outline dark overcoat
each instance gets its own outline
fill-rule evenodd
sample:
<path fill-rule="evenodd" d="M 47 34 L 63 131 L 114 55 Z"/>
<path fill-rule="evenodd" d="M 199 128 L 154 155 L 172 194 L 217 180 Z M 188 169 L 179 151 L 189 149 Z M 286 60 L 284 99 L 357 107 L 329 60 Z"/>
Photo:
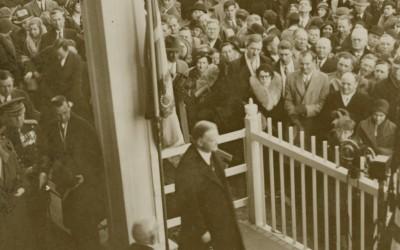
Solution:
<path fill-rule="evenodd" d="M 83 175 L 84 181 L 79 187 L 71 192 L 63 200 L 63 213 L 64 225 L 73 230 L 75 229 L 82 230 L 86 229 L 91 230 L 86 226 L 89 224 L 96 226 L 104 216 L 104 170 L 100 146 L 94 129 L 87 121 L 71 112 L 71 118 L 68 124 L 65 140 L 61 138 L 58 121 L 54 121 L 49 124 L 47 128 L 47 153 L 53 164 L 52 176 L 58 192 L 65 195 L 66 190 L 74 186 L 77 182 L 75 176 L 79 174 Z"/>
<path fill-rule="evenodd" d="M 211 235 L 211 244 L 214 250 L 239 250 L 244 249 L 244 247 L 238 226 L 230 193 L 229 192 L 223 168 L 223 163 L 221 159 L 213 153 L 211 165 L 215 167 L 215 171 L 205 162 L 195 147 L 192 144 L 183 156 L 178 167 L 176 174 L 176 189 L 178 204 L 180 210 L 182 225 L 179 242 L 179 250 L 196 250 L 209 249 L 201 242 L 201 236 L 208 230 Z"/>

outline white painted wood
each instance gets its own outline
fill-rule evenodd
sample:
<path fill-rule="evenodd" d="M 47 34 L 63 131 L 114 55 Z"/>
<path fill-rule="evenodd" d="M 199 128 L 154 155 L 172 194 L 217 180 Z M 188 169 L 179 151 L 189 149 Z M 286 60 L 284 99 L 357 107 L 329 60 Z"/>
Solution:
<path fill-rule="evenodd" d="M 329 234 L 329 201 L 328 182 L 328 177 L 329 176 L 324 173 L 323 178 L 324 178 L 323 183 L 324 181 L 324 230 L 325 246 L 325 250 L 329 250 L 330 245 Z M 328 145 L 327 141 L 323 141 L 323 159 L 328 162 Z"/>
<path fill-rule="evenodd" d="M 337 179 L 336 178 L 335 185 L 335 195 L 336 213 L 336 246 L 337 250 L 341 250 L 341 218 L 340 213 L 341 215 L 340 208 L 340 181 Z"/>
<path fill-rule="evenodd" d="M 361 250 L 364 250 L 365 248 L 365 194 L 362 190 L 360 196 L 360 233 L 360 246 Z"/>
<path fill-rule="evenodd" d="M 302 200 L 301 198 L 302 212 L 302 224 L 303 244 L 306 248 L 307 246 L 307 238 L 308 240 L 307 233 L 307 222 L 306 203 L 306 199 L 305 180 L 305 165 L 301 160 L 301 192 Z M 307 152 L 303 149 L 305 148 L 304 135 L 304 131 L 300 131 L 300 147 L 303 152 Z"/>
<path fill-rule="evenodd" d="M 378 196 L 376 195 L 377 196 L 373 196 L 373 221 L 375 226 L 374 231 L 373 238 L 375 239 L 377 237 L 378 231 L 378 200 Z M 376 250 L 378 246 L 377 241 L 374 241 L 373 249 Z"/>
<path fill-rule="evenodd" d="M 284 163 L 284 156 L 280 151 L 279 156 L 279 160 L 280 176 L 280 180 L 281 200 L 281 213 L 282 227 L 282 231 L 284 235 L 287 235 L 286 220 L 286 203 L 285 205 L 286 197 L 285 190 Z M 278 122 L 278 137 L 280 141 L 283 141 L 283 137 L 282 124 L 281 122 Z"/>
<path fill-rule="evenodd" d="M 317 199 L 317 173 L 315 168 L 313 168 L 312 171 L 312 194 L 313 200 L 312 198 L 313 208 L 313 233 L 314 249 L 317 250 L 318 248 L 318 218 Z M 311 152 L 315 157 L 316 155 L 316 140 L 315 136 L 311 136 Z"/>
<path fill-rule="evenodd" d="M 346 218 L 348 222 L 348 236 L 347 234 L 348 242 L 348 249 L 352 249 L 352 243 L 353 239 L 352 234 L 352 217 L 353 219 L 352 212 L 352 187 L 349 183 L 347 186 L 347 201 L 348 209 L 347 211 L 348 217 Z"/>
<path fill-rule="evenodd" d="M 290 183 L 291 191 L 291 208 L 292 228 L 292 234 L 293 242 L 297 242 L 297 224 L 296 209 L 296 205 L 295 182 L 294 159 L 290 157 L 290 175 L 291 185 Z M 289 145 L 294 146 L 294 136 L 293 127 L 289 127 Z"/>
<path fill-rule="evenodd" d="M 275 191 L 275 183 L 274 168 L 274 164 L 273 149 L 269 147 L 268 151 L 269 153 L 269 163 L 270 183 L 270 190 L 271 210 L 271 214 L 272 226 L 273 230 L 276 230 L 276 216 Z M 271 137 L 272 135 L 272 119 L 269 117 L 267 120 L 267 125 L 268 133 Z"/>

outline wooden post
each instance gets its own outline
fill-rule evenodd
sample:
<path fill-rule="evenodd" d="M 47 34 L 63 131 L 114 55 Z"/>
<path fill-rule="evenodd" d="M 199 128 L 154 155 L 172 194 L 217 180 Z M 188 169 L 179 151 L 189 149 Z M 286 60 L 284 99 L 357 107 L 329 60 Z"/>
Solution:
<path fill-rule="evenodd" d="M 250 98 L 249 104 L 245 105 L 246 118 L 245 119 L 245 158 L 248 169 L 247 174 L 247 182 L 249 202 L 249 221 L 259 226 L 264 226 L 266 223 L 265 188 L 264 181 L 263 152 L 263 148 L 261 144 L 255 140 L 252 139 L 252 134 L 261 132 L 261 115 L 258 111 L 258 107 L 253 102 Z"/>

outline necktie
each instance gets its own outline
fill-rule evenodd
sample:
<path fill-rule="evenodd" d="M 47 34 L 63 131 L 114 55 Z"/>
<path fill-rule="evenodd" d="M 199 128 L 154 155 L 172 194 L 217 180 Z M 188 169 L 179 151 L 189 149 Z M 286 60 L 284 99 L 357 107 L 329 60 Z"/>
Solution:
<path fill-rule="evenodd" d="M 62 32 L 58 30 L 57 31 L 57 39 L 62 39 L 63 37 Z"/>
<path fill-rule="evenodd" d="M 286 77 L 287 77 L 289 73 L 290 73 L 287 65 L 285 65 L 284 68 L 284 73 Z"/>

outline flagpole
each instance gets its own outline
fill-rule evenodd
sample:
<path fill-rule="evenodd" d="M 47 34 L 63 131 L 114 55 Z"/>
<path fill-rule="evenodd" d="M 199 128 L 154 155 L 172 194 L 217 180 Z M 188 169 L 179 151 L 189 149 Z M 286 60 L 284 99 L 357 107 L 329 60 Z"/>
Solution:
<path fill-rule="evenodd" d="M 159 94 L 158 79 L 156 65 L 156 61 L 155 42 L 153 30 L 154 28 L 153 16 L 155 11 L 153 8 L 152 0 L 146 0 L 147 18 L 148 25 L 149 43 L 150 52 L 151 60 L 151 75 L 153 92 L 154 118 L 153 118 L 155 125 L 156 130 L 156 134 L 155 139 L 157 147 L 158 159 L 159 162 L 161 198 L 162 202 L 163 220 L 165 243 L 165 249 L 169 250 L 168 230 L 167 223 L 167 219 L 166 200 L 164 188 L 164 176 L 163 161 L 161 153 L 162 151 L 162 126 L 160 112 Z"/>

